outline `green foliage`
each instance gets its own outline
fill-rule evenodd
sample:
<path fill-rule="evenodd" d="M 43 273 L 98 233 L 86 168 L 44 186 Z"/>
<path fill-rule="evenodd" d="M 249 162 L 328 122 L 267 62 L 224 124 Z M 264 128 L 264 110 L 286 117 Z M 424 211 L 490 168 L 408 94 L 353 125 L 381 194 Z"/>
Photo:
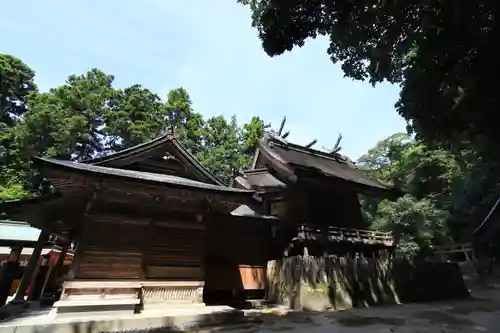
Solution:
<path fill-rule="evenodd" d="M 110 150 L 115 151 L 131 147 L 158 137 L 165 130 L 165 107 L 159 96 L 144 88 L 139 85 L 134 85 L 123 89 L 114 91 L 110 102 L 109 109 L 104 112 L 103 118 L 104 128 L 103 133 L 107 138 L 107 143 Z"/>
<path fill-rule="evenodd" d="M 0 140 L 0 200 L 20 199 L 44 189 L 40 178 L 31 166 L 31 157 L 36 156 L 52 156 L 61 159 L 80 161 L 128 148 L 158 137 L 171 127 L 186 148 L 220 179 L 228 183 L 240 169 L 248 167 L 265 125 L 257 116 L 240 128 L 234 117 L 228 121 L 222 115 L 205 120 L 200 113 L 194 111 L 188 92 L 183 88 L 174 89 L 168 92 L 166 100 L 139 85 L 118 89 L 113 86 L 114 77 L 97 69 L 92 69 L 82 75 L 70 75 L 66 83 L 45 93 L 38 93 L 33 82 L 34 72 L 15 57 L 0 55 L 2 96 L 0 100 L 2 108 Z"/>
<path fill-rule="evenodd" d="M 192 107 L 192 102 L 187 91 L 183 88 L 177 88 L 179 89 L 169 90 L 165 105 L 165 109 L 166 121 L 168 125 L 174 128 L 176 134 L 187 149 L 195 156 L 202 153 L 203 149 L 203 139 L 205 122 L 201 114 L 194 111 Z"/>
<path fill-rule="evenodd" d="M 399 256 L 410 256 L 418 253 L 422 254 L 433 244 L 442 244 L 450 241 L 449 212 L 454 202 L 454 191 L 461 183 L 463 179 L 463 172 L 455 156 L 448 152 L 441 149 L 431 149 L 403 133 L 397 133 L 380 142 L 366 154 L 360 158 L 358 162 L 361 167 L 385 183 L 399 188 L 406 192 L 406 195 L 393 202 L 387 200 L 381 201 L 371 198 L 363 198 L 362 203 L 364 217 L 371 223 L 373 228 L 388 231 L 392 231 L 400 244 L 399 251 Z"/>
<path fill-rule="evenodd" d="M 331 0 L 321 1 L 299 0 L 238 0 L 252 9 L 253 24 L 257 29 L 264 49 L 271 57 L 304 45 L 307 39 L 323 35 L 329 38 L 330 44 L 327 52 L 333 62 L 340 63 L 346 76 L 358 80 L 368 79 L 373 84 L 386 80 L 400 85 L 402 90 L 396 107 L 399 114 L 409 121 L 409 128 L 428 144 L 438 144 L 459 153 L 466 146 L 471 147 L 482 156 L 500 162 L 500 151 L 496 146 L 500 139 L 500 132 L 497 128 L 499 101 L 496 85 L 491 83 L 490 76 L 498 67 L 499 49 L 495 48 L 498 32 L 498 6 L 495 0 L 470 1 L 459 6 L 450 1 L 385 1 L 375 0 L 349 1 Z"/>
<path fill-rule="evenodd" d="M 34 71 L 19 59 L 9 55 L 4 54 L 0 54 L 0 76 L 1 80 L 0 91 L 0 134 L 5 128 L 13 125 L 14 122 L 26 112 L 26 97 L 32 92 L 37 90 L 34 80 Z"/>
<path fill-rule="evenodd" d="M 9 55 L 0 54 L 0 200 L 11 200 L 17 198 L 22 198 L 25 192 L 21 191 L 23 175 L 21 171 L 23 164 L 20 158 L 18 147 L 15 144 L 15 137 L 14 128 L 27 111 L 27 101 L 28 96 L 36 92 L 37 88 L 34 82 L 34 71 L 19 59 Z"/>
<path fill-rule="evenodd" d="M 24 199 L 31 196 L 30 192 L 24 189 L 22 185 L 11 185 L 13 186 L 3 187 L 5 186 L 0 186 L 0 202 L 3 201 L 14 201 Z"/>

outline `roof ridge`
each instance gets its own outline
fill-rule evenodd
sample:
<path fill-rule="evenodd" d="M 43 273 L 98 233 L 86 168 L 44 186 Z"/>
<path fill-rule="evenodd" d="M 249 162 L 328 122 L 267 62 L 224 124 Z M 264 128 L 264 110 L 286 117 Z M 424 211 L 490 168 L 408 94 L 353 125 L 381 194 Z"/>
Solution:
<path fill-rule="evenodd" d="M 159 143 L 165 141 L 170 141 L 175 138 L 171 132 L 167 131 L 166 133 L 159 136 L 155 138 L 139 144 L 134 146 L 113 152 L 109 154 L 94 158 L 82 160 L 81 159 L 80 163 L 90 164 L 99 163 L 106 160 L 118 155 L 122 155 L 134 150 L 142 148 L 152 144 Z"/>
<path fill-rule="evenodd" d="M 284 149 L 289 149 L 319 157 L 330 160 L 340 163 L 349 164 L 349 158 L 336 152 L 334 153 L 330 153 L 322 151 L 315 149 L 309 148 L 292 143 L 287 142 L 287 143 L 274 142 L 270 142 L 270 143 L 278 146 Z"/>
<path fill-rule="evenodd" d="M 109 162 L 136 151 L 141 154 L 145 150 L 155 148 L 169 142 L 173 144 L 180 152 L 188 162 L 190 161 L 203 175 L 216 185 L 228 187 L 226 184 L 211 172 L 197 160 L 195 156 L 188 151 L 182 144 L 175 135 L 173 126 L 169 126 L 164 134 L 156 138 L 134 146 L 121 150 L 112 153 L 104 156 L 80 161 L 80 163 L 95 165 L 102 165 L 104 163 Z"/>

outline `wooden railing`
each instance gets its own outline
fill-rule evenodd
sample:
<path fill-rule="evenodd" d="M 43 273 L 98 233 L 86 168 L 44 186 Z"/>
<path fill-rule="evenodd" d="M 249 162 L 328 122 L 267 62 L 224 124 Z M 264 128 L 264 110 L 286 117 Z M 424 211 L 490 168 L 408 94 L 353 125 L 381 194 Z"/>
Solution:
<path fill-rule="evenodd" d="M 373 244 L 382 244 L 386 246 L 393 246 L 394 240 L 392 233 L 369 230 L 349 229 L 330 226 L 327 229 L 327 234 L 328 240 L 335 241 L 340 241 L 356 243 Z M 323 230 L 303 225 L 298 227 L 299 235 L 306 236 L 313 236 L 315 237 L 323 235 Z"/>

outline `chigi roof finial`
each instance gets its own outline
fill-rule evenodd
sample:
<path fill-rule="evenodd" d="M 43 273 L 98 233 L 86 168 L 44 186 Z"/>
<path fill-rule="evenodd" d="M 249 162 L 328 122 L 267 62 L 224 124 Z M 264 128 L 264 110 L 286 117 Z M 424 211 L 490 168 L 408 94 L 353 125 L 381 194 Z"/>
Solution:
<path fill-rule="evenodd" d="M 171 125 L 167 127 L 167 135 L 174 136 L 174 127 L 175 126 Z"/>

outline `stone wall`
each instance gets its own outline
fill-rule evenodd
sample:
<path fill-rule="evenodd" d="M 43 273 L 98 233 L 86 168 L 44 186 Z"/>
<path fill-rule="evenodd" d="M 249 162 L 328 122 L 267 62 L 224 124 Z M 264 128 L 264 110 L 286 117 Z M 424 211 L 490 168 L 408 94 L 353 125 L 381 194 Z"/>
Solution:
<path fill-rule="evenodd" d="M 342 309 L 354 307 L 363 307 L 381 304 L 396 304 L 402 302 L 439 300 L 469 296 L 464 284 L 458 267 L 454 264 L 442 263 L 427 263 L 419 265 L 414 265 L 407 263 L 396 263 L 388 256 L 376 258 L 355 258 L 350 256 L 342 257 L 326 256 L 328 257 L 295 256 L 268 262 L 267 276 L 269 289 L 268 294 L 271 301 L 286 305 L 294 309 L 320 311 L 331 308 L 336 309 Z"/>

